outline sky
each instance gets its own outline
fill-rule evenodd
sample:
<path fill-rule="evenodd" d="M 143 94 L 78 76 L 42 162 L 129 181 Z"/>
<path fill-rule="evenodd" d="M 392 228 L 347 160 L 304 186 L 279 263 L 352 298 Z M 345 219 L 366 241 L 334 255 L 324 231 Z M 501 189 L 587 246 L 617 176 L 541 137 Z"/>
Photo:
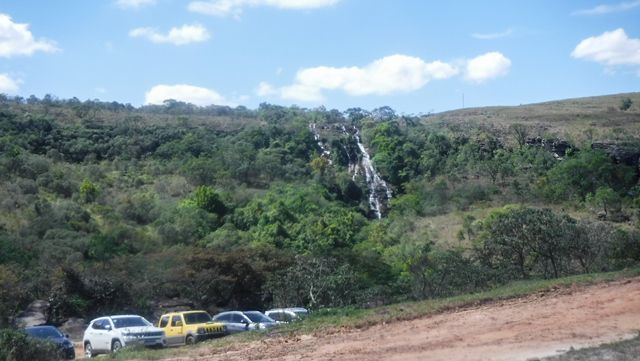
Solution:
<path fill-rule="evenodd" d="M 332 109 L 392 107 L 401 114 L 431 113 L 466 107 L 526 104 L 551 100 L 640 91 L 640 0 L 546 1 L 311 0 L 0 0 L 0 93 L 23 96 L 51 94 L 60 98 L 97 99 L 139 105 L 161 103 L 168 98 L 205 106 L 210 104 L 255 107 L 263 102 L 312 108 L 320 106 Z"/>

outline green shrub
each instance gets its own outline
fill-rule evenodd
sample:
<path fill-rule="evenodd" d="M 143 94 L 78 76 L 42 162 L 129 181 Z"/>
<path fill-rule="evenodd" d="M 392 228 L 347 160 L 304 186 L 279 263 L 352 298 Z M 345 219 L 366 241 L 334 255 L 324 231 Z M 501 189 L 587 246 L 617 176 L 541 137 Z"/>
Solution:
<path fill-rule="evenodd" d="M 62 360 L 63 358 L 55 344 L 48 342 L 28 338 L 25 333 L 18 331 L 8 330 L 0 330 L 0 361 L 51 361 Z"/>

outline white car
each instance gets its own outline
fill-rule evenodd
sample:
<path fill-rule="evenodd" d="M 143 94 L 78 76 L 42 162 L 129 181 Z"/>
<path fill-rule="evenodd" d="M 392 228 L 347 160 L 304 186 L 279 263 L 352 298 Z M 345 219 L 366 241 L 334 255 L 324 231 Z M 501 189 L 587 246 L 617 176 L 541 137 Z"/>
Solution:
<path fill-rule="evenodd" d="M 98 354 L 105 353 L 116 352 L 124 346 L 136 344 L 151 347 L 164 347 L 166 343 L 165 338 L 164 331 L 154 326 L 143 317 L 135 315 L 115 315 L 98 318 L 91 321 L 88 327 L 85 331 L 83 339 L 84 351 L 87 358 L 96 356 Z"/>
<path fill-rule="evenodd" d="M 308 316 L 309 312 L 307 309 L 299 307 L 292 307 L 290 308 L 284 308 L 272 309 L 265 312 L 266 316 L 270 317 L 279 323 L 287 323 L 300 320 Z"/>

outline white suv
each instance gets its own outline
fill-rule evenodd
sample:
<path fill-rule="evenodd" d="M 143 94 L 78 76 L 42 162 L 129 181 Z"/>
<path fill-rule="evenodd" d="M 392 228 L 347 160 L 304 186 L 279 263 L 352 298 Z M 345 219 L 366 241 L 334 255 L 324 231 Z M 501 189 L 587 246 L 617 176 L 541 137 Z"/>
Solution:
<path fill-rule="evenodd" d="M 126 345 L 137 344 L 152 347 L 163 347 L 165 344 L 165 336 L 163 330 L 155 327 L 143 317 L 135 315 L 117 315 L 103 317 L 92 320 L 84 333 L 83 342 L 86 357 L 93 357 L 98 354 L 103 353 L 115 352 Z"/>

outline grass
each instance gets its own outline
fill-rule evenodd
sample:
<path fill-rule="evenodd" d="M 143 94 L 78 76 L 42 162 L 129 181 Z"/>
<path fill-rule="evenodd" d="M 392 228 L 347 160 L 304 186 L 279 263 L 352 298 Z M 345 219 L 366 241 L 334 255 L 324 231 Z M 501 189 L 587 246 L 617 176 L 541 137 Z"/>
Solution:
<path fill-rule="evenodd" d="M 640 359 L 640 334 L 632 339 L 601 345 L 596 347 L 586 348 L 578 350 L 571 350 L 568 352 L 561 355 L 554 356 L 542 359 L 545 361 L 598 361 L 602 360 L 619 361 L 632 361 Z"/>
<path fill-rule="evenodd" d="M 202 343 L 194 346 L 156 350 L 151 350 L 142 348 L 126 349 L 111 358 L 118 360 L 160 360 L 172 357 L 184 356 L 188 353 L 201 351 L 210 354 L 213 350 L 270 337 L 297 335 L 315 333 L 331 333 L 337 329 L 351 328 L 358 329 L 366 328 L 377 324 L 408 320 L 453 310 L 492 302 L 520 297 L 551 289 L 562 288 L 576 285 L 581 286 L 617 280 L 625 278 L 640 276 L 640 268 L 633 268 L 615 272 L 587 274 L 548 280 L 536 280 L 518 281 L 486 291 L 472 294 L 468 294 L 445 298 L 411 302 L 407 302 L 367 309 L 358 309 L 353 307 L 326 309 L 315 312 L 304 322 L 288 325 L 269 332 L 252 332 L 235 335 Z"/>
<path fill-rule="evenodd" d="M 498 106 L 475 108 L 467 108 L 449 111 L 431 115 L 422 119 L 423 124 L 439 128 L 449 128 L 454 125 L 457 129 L 465 130 L 493 128 L 504 132 L 505 140 L 512 138 L 507 129 L 509 125 L 517 123 L 528 124 L 531 128 L 531 136 L 558 137 L 579 143 L 587 140 L 586 131 L 593 132 L 594 141 L 613 140 L 620 141 L 634 137 L 640 134 L 640 92 L 561 100 L 541 103 L 516 106 Z M 632 99 L 633 105 L 629 110 L 623 112 L 619 109 L 621 101 L 626 98 Z"/>

